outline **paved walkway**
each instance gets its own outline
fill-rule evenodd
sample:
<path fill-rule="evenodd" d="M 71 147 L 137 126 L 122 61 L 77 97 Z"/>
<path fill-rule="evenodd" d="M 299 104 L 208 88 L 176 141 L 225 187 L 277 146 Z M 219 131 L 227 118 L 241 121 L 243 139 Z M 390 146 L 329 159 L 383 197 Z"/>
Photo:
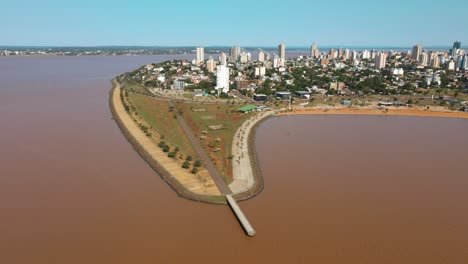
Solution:
<path fill-rule="evenodd" d="M 187 122 L 184 117 L 180 115 L 176 115 L 180 125 L 186 134 L 188 138 L 191 142 L 195 150 L 200 158 L 206 169 L 207 169 L 222 195 L 232 194 L 232 191 L 226 183 L 224 179 L 221 175 L 218 170 L 212 162 L 205 150 L 198 139 L 190 128 Z"/>
<path fill-rule="evenodd" d="M 229 186 L 233 193 L 236 194 L 241 193 L 247 191 L 253 187 L 255 183 L 255 179 L 250 157 L 249 152 L 249 135 L 254 125 L 261 120 L 266 117 L 274 114 L 274 111 L 266 111 L 268 112 L 263 112 L 252 117 L 244 122 L 241 127 L 239 127 L 234 136 L 232 148 L 232 154 L 234 155 L 233 170 L 233 182 Z"/>

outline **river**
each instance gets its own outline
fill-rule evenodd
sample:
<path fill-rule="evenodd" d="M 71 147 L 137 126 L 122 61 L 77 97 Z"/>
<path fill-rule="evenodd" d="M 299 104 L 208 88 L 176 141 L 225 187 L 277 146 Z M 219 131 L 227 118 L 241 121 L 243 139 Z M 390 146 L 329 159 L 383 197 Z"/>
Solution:
<path fill-rule="evenodd" d="M 253 239 L 246 236 L 228 207 L 203 204 L 179 198 L 133 149 L 120 132 L 109 111 L 108 96 L 112 77 L 148 63 L 180 58 L 185 56 L 142 56 L 133 57 L 0 57 L 0 213 L 0 263 L 215 263 L 464 263 L 468 257 L 468 210 L 467 141 L 468 121 L 460 119 L 370 116 L 292 116 L 268 119 L 260 127 L 256 136 L 257 150 L 265 181 L 265 190 L 254 199 L 239 203 L 258 233 Z"/>

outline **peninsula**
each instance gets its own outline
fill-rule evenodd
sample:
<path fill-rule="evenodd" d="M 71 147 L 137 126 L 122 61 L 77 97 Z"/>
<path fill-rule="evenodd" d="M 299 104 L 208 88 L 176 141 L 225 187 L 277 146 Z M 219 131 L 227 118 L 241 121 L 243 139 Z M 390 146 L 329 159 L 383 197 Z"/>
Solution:
<path fill-rule="evenodd" d="M 264 188 L 260 170 L 257 164 L 253 140 L 256 125 L 266 118 L 275 115 L 306 114 L 366 114 L 430 116 L 468 118 L 468 82 L 464 52 L 455 48 L 448 53 L 437 51 L 423 51 L 419 45 L 414 47 L 413 54 L 393 51 L 367 51 L 331 50 L 325 53 L 319 51 L 316 44 L 312 45 L 309 57 L 286 58 L 285 44 L 278 46 L 278 55 L 273 56 L 262 50 L 257 52 L 258 59 L 253 59 L 251 53 L 238 47 L 231 48 L 228 56 L 222 51 L 216 61 L 211 57 L 206 61 L 203 47 L 196 48 L 196 57 L 193 61 L 181 60 L 145 65 L 133 71 L 119 76 L 114 80 L 110 103 L 113 114 L 123 132 L 138 152 L 179 195 L 189 199 L 211 203 L 226 203 L 225 195 L 233 195 L 236 200 L 248 199 L 259 193 Z M 420 60 L 426 53 L 430 55 L 432 61 Z M 457 68 L 452 67 L 452 61 L 460 61 Z"/>

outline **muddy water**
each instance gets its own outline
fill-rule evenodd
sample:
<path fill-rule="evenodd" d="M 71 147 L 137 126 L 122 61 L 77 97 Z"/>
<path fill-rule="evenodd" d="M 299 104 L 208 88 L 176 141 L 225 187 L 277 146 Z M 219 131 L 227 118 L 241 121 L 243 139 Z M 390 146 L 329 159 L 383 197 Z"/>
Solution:
<path fill-rule="evenodd" d="M 151 57 L 100 57 L 0 58 L 0 263 L 210 263 L 323 263 L 464 263 L 468 257 L 467 163 L 468 159 L 467 121 L 457 119 L 357 116 L 299 116 L 270 119 L 261 126 L 256 137 L 257 148 L 265 179 L 265 191 L 254 199 L 240 204 L 257 230 L 257 236 L 252 239 L 245 236 L 228 208 L 196 203 L 179 198 L 141 159 L 126 141 L 111 118 L 107 103 L 111 77 L 146 63 L 161 61 L 169 57 L 155 56 Z"/>

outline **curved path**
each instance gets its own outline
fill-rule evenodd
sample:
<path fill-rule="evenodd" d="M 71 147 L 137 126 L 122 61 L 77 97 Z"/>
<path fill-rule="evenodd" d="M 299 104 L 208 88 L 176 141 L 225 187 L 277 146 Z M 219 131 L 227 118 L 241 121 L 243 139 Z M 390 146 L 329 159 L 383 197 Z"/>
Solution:
<path fill-rule="evenodd" d="M 249 191 L 255 184 L 255 178 L 250 155 L 249 152 L 249 135 L 254 125 L 263 119 L 275 113 L 274 111 L 266 111 L 258 114 L 245 121 L 238 129 L 235 134 L 233 139 L 232 150 L 232 154 L 234 155 L 233 170 L 233 182 L 229 186 L 233 193 L 237 194 Z"/>

